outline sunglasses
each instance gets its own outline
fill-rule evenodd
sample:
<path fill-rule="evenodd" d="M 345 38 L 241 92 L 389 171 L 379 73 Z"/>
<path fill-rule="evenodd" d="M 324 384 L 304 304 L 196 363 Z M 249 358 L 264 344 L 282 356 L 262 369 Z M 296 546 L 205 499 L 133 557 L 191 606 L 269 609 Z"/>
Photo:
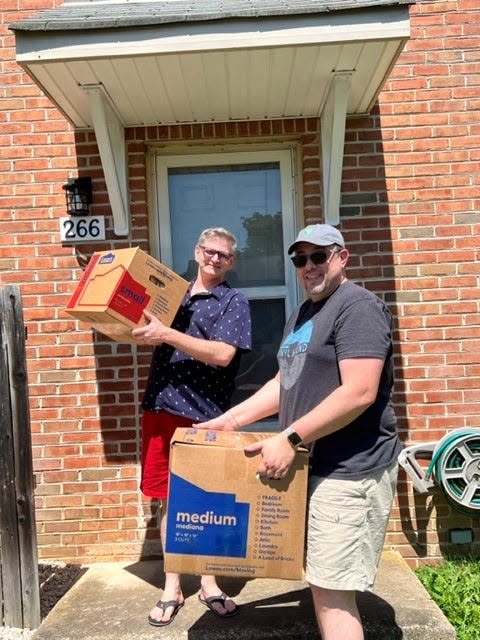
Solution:
<path fill-rule="evenodd" d="M 231 254 L 229 254 L 209 248 L 206 247 L 202 245 L 198 245 L 201 249 L 203 251 L 204 255 L 210 259 L 217 255 L 219 260 L 223 262 L 227 262 L 234 256 Z"/>
<path fill-rule="evenodd" d="M 296 268 L 301 268 L 305 267 L 309 259 L 315 265 L 319 265 L 327 263 L 334 254 L 340 252 L 340 250 L 331 250 L 327 251 L 323 250 L 319 250 L 309 254 L 302 254 L 291 256 L 291 260 Z"/>

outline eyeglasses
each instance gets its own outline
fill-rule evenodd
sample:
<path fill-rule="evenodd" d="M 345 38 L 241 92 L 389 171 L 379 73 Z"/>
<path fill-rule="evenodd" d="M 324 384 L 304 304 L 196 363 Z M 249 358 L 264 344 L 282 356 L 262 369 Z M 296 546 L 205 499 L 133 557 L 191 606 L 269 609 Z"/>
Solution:
<path fill-rule="evenodd" d="M 339 253 L 341 249 L 337 250 L 328 250 L 330 251 L 320 250 L 316 251 L 310 254 L 302 254 L 291 256 L 291 260 L 296 268 L 301 268 L 305 267 L 309 259 L 314 265 L 318 265 L 327 263 L 335 253 Z"/>
<path fill-rule="evenodd" d="M 219 260 L 223 262 L 228 262 L 233 256 L 233 254 L 229 254 L 209 248 L 206 247 L 202 245 L 198 245 L 202 250 L 205 256 L 206 256 L 211 259 L 212 258 L 216 255 L 217 255 Z"/>

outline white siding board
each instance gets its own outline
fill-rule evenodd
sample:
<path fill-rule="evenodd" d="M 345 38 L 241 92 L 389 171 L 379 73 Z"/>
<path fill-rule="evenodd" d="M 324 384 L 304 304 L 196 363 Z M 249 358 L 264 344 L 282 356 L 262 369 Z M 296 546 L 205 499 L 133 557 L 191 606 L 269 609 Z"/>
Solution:
<path fill-rule="evenodd" d="M 303 102 L 304 113 L 307 115 L 319 116 L 323 107 L 323 104 L 326 98 L 326 92 L 331 80 L 337 62 L 339 51 L 339 46 L 329 46 L 315 48 L 314 57 L 315 61 L 312 74 L 309 83 L 308 90 Z"/>
<path fill-rule="evenodd" d="M 248 86 L 249 68 L 250 52 L 243 51 L 234 53 L 226 52 L 226 64 L 228 69 L 227 86 L 227 91 L 229 96 L 230 110 L 230 118 L 234 120 L 237 119 L 245 119 L 249 111 L 249 91 Z"/>
<path fill-rule="evenodd" d="M 178 55 L 172 54 L 172 55 L 161 57 L 158 61 L 159 70 L 163 79 L 164 88 L 170 104 L 174 105 L 174 118 L 171 122 L 186 122 L 191 121 L 191 111 L 190 98 L 185 88 L 185 83 L 183 75 L 183 70 Z M 160 122 L 170 122 L 164 119 L 164 114 L 160 112 Z"/>
<path fill-rule="evenodd" d="M 311 115 L 306 106 L 307 97 L 312 93 L 312 87 L 317 86 L 318 80 L 317 75 L 318 47 L 302 47 L 297 49 L 292 49 L 292 65 L 289 82 L 287 99 L 285 103 L 282 115 L 289 116 Z M 316 89 L 314 103 L 318 104 L 318 91 Z"/>
<path fill-rule="evenodd" d="M 352 111 L 356 111 L 362 113 L 369 111 L 379 91 L 383 85 L 390 71 L 392 64 L 392 60 L 396 59 L 398 51 L 404 46 L 395 41 L 386 41 L 375 44 L 371 43 L 365 45 L 362 56 L 358 62 L 358 69 L 364 81 L 355 86 L 356 91 L 358 94 L 358 99 L 352 102 Z"/>
<path fill-rule="evenodd" d="M 88 61 L 79 60 L 77 61 L 73 61 L 67 65 L 64 66 L 72 75 L 76 84 L 80 85 L 95 84 L 99 84 L 99 78 L 95 71 L 95 67 Z"/>
<path fill-rule="evenodd" d="M 294 59 L 295 50 L 291 48 L 284 48 L 274 50 L 271 57 L 272 65 L 268 80 L 269 86 L 269 91 L 267 108 L 267 112 L 271 117 L 278 118 L 283 116 L 287 102 L 288 95 L 291 91 L 291 87 Z"/>
<path fill-rule="evenodd" d="M 47 67 L 41 65 L 32 65 L 29 72 L 34 76 L 40 85 L 49 87 L 49 95 L 54 102 L 56 107 L 70 119 L 79 127 L 91 127 L 91 123 L 90 110 L 87 98 L 83 95 L 70 71 L 69 67 L 63 63 L 58 62 Z"/>
<path fill-rule="evenodd" d="M 135 109 L 134 101 L 134 95 L 125 84 L 128 82 L 128 77 L 123 63 L 128 62 L 123 60 L 121 65 L 118 61 L 101 59 L 96 63 L 95 68 L 98 74 L 98 77 L 103 79 L 102 84 L 107 95 L 110 99 L 112 105 L 117 112 L 122 123 L 138 121 L 140 114 L 139 109 Z M 131 63 L 128 67 L 131 68 Z"/>
<path fill-rule="evenodd" d="M 340 45 L 339 49 L 339 53 L 335 67 L 335 71 L 354 71 L 357 67 L 358 61 L 361 55 L 363 47 L 363 44 L 350 44 L 350 46 Z"/>
<path fill-rule="evenodd" d="M 144 79 L 144 84 L 148 87 L 151 97 L 150 101 L 156 106 L 152 123 L 175 122 L 175 112 L 165 85 L 164 79 L 159 64 L 158 58 L 148 56 L 142 59 L 142 65 L 141 69 Z"/>
<path fill-rule="evenodd" d="M 179 57 L 179 63 L 182 70 L 182 75 L 183 89 L 188 96 L 188 107 L 191 114 L 191 121 L 196 122 L 202 120 L 204 114 L 208 113 L 210 109 L 209 97 L 209 93 L 206 87 L 204 63 L 201 56 L 191 55 L 184 55 Z"/>
<path fill-rule="evenodd" d="M 222 52 L 216 52 L 208 55 L 208 61 L 203 57 L 204 62 L 205 82 L 206 90 L 211 97 L 211 118 L 208 118 L 208 113 L 202 114 L 202 119 L 221 120 L 226 120 L 230 119 L 231 109 L 228 90 L 228 75 L 225 62 L 225 54 Z"/>
<path fill-rule="evenodd" d="M 142 58 L 130 59 L 127 64 L 123 63 L 121 68 L 115 68 L 117 81 L 119 85 L 118 94 L 119 96 L 121 91 L 124 97 L 120 103 L 128 106 L 129 111 L 139 124 L 146 124 L 154 122 L 154 109 L 148 96 L 150 92 L 147 88 L 142 72 L 140 68 Z"/>
<path fill-rule="evenodd" d="M 270 50 L 259 50 L 250 59 L 249 90 L 249 101 L 250 111 L 249 115 L 251 119 L 264 119 L 267 114 L 268 88 L 268 76 L 271 66 Z"/>
<path fill-rule="evenodd" d="M 156 97 L 158 94 L 156 87 L 161 83 L 156 66 L 154 58 L 150 57 L 142 57 L 134 60 L 135 73 L 138 75 L 140 87 L 139 90 L 142 108 L 143 124 L 156 124 L 158 116 L 158 101 Z"/>

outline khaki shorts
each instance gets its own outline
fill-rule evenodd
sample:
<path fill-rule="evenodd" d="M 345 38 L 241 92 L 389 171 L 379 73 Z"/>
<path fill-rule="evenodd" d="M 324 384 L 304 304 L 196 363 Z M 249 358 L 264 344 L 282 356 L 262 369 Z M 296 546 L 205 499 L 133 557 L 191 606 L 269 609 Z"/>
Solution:
<path fill-rule="evenodd" d="M 362 479 L 355 480 L 332 478 L 320 478 L 314 475 L 310 479 L 306 561 L 306 580 L 311 584 L 327 589 L 365 591 L 373 587 L 383 545 L 397 480 L 398 465 L 396 460 L 389 468 L 369 475 Z"/>

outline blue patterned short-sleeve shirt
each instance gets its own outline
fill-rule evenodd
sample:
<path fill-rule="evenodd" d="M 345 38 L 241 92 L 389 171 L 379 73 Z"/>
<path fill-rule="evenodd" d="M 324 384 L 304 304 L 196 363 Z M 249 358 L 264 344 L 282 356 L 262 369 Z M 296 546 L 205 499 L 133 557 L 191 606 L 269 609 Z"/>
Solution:
<path fill-rule="evenodd" d="M 251 318 L 248 300 L 242 293 L 230 287 L 227 282 L 223 282 L 211 291 L 191 296 L 191 285 L 171 326 L 187 334 L 198 338 L 224 342 L 237 347 L 237 352 L 228 366 L 224 367 L 206 364 L 167 344 L 158 345 L 154 351 L 147 386 L 142 405 L 144 409 L 152 411 L 164 410 L 175 415 L 181 415 L 196 421 L 204 421 L 223 413 L 230 405 L 230 399 L 234 389 L 234 382 L 238 369 L 241 352 L 251 350 Z"/>

